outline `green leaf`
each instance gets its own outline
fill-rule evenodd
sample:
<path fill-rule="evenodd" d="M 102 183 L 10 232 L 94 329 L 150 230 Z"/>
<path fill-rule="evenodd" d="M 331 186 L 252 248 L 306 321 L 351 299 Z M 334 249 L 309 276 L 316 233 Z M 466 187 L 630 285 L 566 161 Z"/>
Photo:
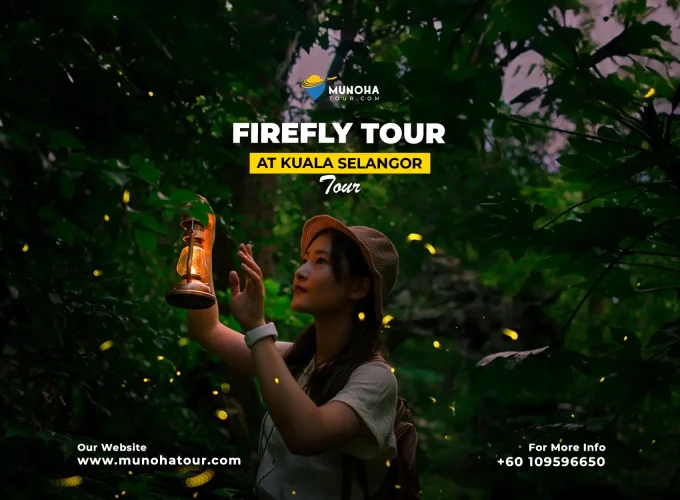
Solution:
<path fill-rule="evenodd" d="M 206 227 L 209 223 L 208 213 L 211 213 L 209 205 L 206 203 L 192 203 L 188 210 L 190 215 L 199 220 Z"/>
<path fill-rule="evenodd" d="M 168 235 L 169 233 L 168 228 L 158 222 L 154 216 L 148 213 L 144 212 L 130 212 L 130 219 L 144 226 L 148 229 L 155 231 L 161 234 Z"/>
<path fill-rule="evenodd" d="M 657 37 L 665 41 L 670 41 L 670 26 L 664 25 L 654 21 L 650 21 L 644 24 L 637 23 L 625 29 L 624 31 L 583 61 L 588 66 L 593 66 L 608 58 L 615 56 L 640 55 L 644 49 L 651 49 L 659 47 L 659 42 L 653 38 Z"/>
<path fill-rule="evenodd" d="M 52 132 L 50 139 L 49 147 L 56 150 L 64 148 L 71 149 L 84 149 L 84 144 L 77 139 L 68 132 L 63 130 L 57 130 Z"/>
<path fill-rule="evenodd" d="M 75 193 L 75 183 L 73 179 L 69 173 L 65 171 L 62 171 L 59 177 L 59 187 L 61 196 L 66 200 L 70 200 L 74 197 Z"/>
<path fill-rule="evenodd" d="M 135 229 L 133 232 L 135 240 L 140 249 L 145 252 L 155 252 L 157 245 L 157 239 L 156 235 L 152 232 L 142 229 Z"/>
<path fill-rule="evenodd" d="M 655 347 L 674 342 L 680 342 L 680 318 L 663 324 L 660 329 L 655 332 L 650 338 L 647 344 L 647 347 Z"/>
<path fill-rule="evenodd" d="M 52 228 L 52 234 L 57 238 L 63 241 L 69 245 L 73 245 L 76 236 L 79 230 L 74 224 L 67 220 L 64 219 L 56 221 Z"/>
<path fill-rule="evenodd" d="M 161 172 L 155 168 L 151 161 L 138 154 L 133 154 L 130 158 L 130 164 L 137 172 L 143 180 L 150 184 L 157 184 L 161 176 Z"/>
<path fill-rule="evenodd" d="M 185 189 L 180 189 L 172 193 L 170 197 L 171 202 L 178 204 L 184 204 L 197 201 L 198 197 L 196 193 Z"/>

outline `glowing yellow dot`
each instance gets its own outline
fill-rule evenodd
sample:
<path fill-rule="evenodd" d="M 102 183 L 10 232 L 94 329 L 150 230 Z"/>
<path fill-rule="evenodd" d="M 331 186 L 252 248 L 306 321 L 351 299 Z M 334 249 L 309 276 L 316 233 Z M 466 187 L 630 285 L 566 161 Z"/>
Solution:
<path fill-rule="evenodd" d="M 641 449 L 639 449 L 639 453 L 642 453 L 644 451 Z"/>
<path fill-rule="evenodd" d="M 359 312 L 358 315 L 358 317 L 360 321 L 364 321 L 365 317 L 365 313 L 363 312 Z"/>
<path fill-rule="evenodd" d="M 123 384 L 125 383 L 121 384 L 121 387 L 125 388 L 125 384 Z"/>
<path fill-rule="evenodd" d="M 395 488 L 397 489 L 401 489 L 401 486 L 397 484 L 395 484 Z"/>
<path fill-rule="evenodd" d="M 292 490 L 291 494 L 294 495 L 296 495 L 296 491 L 294 490 Z"/>
<path fill-rule="evenodd" d="M 226 382 L 221 384 L 221 390 L 226 393 L 230 392 L 230 384 Z"/>
<path fill-rule="evenodd" d="M 164 356 L 160 355 L 158 357 L 157 355 L 157 360 L 159 360 L 160 361 L 165 359 Z"/>
<path fill-rule="evenodd" d="M 424 244 L 425 248 L 429 251 L 430 254 L 434 255 L 436 252 L 435 248 L 431 245 L 431 244 L 428 243 Z"/>
<path fill-rule="evenodd" d="M 149 91 L 148 94 L 150 97 L 153 97 L 154 93 L 151 91 Z"/>
<path fill-rule="evenodd" d="M 151 380 L 149 378 L 145 378 L 144 377 L 143 382 L 147 383 Z"/>
<path fill-rule="evenodd" d="M 188 345 L 190 343 L 190 339 L 186 337 L 184 337 L 179 339 L 178 344 L 181 347 Z"/>
<path fill-rule="evenodd" d="M 383 325 L 387 326 L 390 321 L 394 319 L 394 317 L 388 314 L 383 317 L 383 322 L 382 320 Z"/>
<path fill-rule="evenodd" d="M 434 341 L 433 344 L 434 347 L 438 349 L 439 347 L 440 349 L 440 342 L 438 341 Z"/>
<path fill-rule="evenodd" d="M 219 410 L 216 412 L 216 416 L 221 420 L 226 420 L 228 417 L 228 415 L 226 411 L 223 410 Z"/>
<path fill-rule="evenodd" d="M 434 397 L 430 397 L 431 401 L 434 403 L 436 403 L 436 399 Z"/>
<path fill-rule="evenodd" d="M 413 241 L 422 241 L 422 235 L 415 233 L 410 233 L 406 238 L 408 242 Z"/>
<path fill-rule="evenodd" d="M 519 447 L 520 448 L 523 446 L 520 444 Z"/>
<path fill-rule="evenodd" d="M 178 370 L 176 373 L 177 376 L 180 376 L 181 374 L 182 373 Z"/>
<path fill-rule="evenodd" d="M 503 328 L 502 330 L 503 334 L 507 336 L 513 340 L 517 340 L 519 336 L 518 337 L 518 333 L 513 330 L 507 328 Z"/>
<path fill-rule="evenodd" d="M 123 198 L 122 199 L 125 204 L 129 203 L 130 199 L 130 192 L 127 190 L 125 190 L 123 194 Z"/>
<path fill-rule="evenodd" d="M 198 492 L 196 492 L 193 494 L 193 498 L 197 498 L 198 494 Z"/>
<path fill-rule="evenodd" d="M 652 440 L 652 444 L 655 444 L 656 440 L 654 440 L 656 439 Z"/>
<path fill-rule="evenodd" d="M 626 339 L 629 337 L 625 336 L 624 336 L 623 340 L 624 342 L 628 340 Z"/>
<path fill-rule="evenodd" d="M 387 467 L 389 468 L 391 463 L 390 460 L 386 460 L 386 467 Z"/>
<path fill-rule="evenodd" d="M 562 443 L 563 439 L 564 438 L 560 438 L 559 443 Z"/>
<path fill-rule="evenodd" d="M 104 220 L 108 222 L 110 219 L 110 218 L 106 213 L 104 216 Z"/>
<path fill-rule="evenodd" d="M 113 341 L 109 340 L 100 345 L 99 348 L 102 352 L 107 350 L 113 346 Z"/>
<path fill-rule="evenodd" d="M 452 405 L 450 405 L 449 408 L 452 412 L 453 413 L 455 414 L 455 407 Z"/>
<path fill-rule="evenodd" d="M 599 381 L 600 383 L 604 381 L 605 379 L 605 377 L 602 377 Z"/>
<path fill-rule="evenodd" d="M 115 499 L 119 498 L 119 496 L 117 493 L 115 496 L 114 494 L 114 498 L 117 498 Z"/>
<path fill-rule="evenodd" d="M 103 272 L 100 270 L 94 270 L 93 273 L 94 276 L 97 277 L 102 276 Z"/>
<path fill-rule="evenodd" d="M 175 378 L 170 378 L 169 381 L 171 383 L 173 383 L 174 379 Z"/>
<path fill-rule="evenodd" d="M 217 390 L 213 390 L 212 393 L 213 395 L 217 395 L 218 393 L 218 391 Z"/>
<path fill-rule="evenodd" d="M 128 471 L 128 474 L 131 475 L 134 473 L 132 471 Z"/>
<path fill-rule="evenodd" d="M 572 416 L 570 417 L 575 418 L 575 415 L 573 414 L 570 415 Z"/>
<path fill-rule="evenodd" d="M 27 252 L 29 248 L 29 245 L 28 244 L 24 244 L 22 248 L 23 253 L 24 252 Z"/>
<path fill-rule="evenodd" d="M 125 495 L 126 493 L 126 492 L 124 489 L 122 492 L 121 490 L 121 495 Z"/>
<path fill-rule="evenodd" d="M 450 441 L 450 436 L 448 435 L 444 435 L 444 439 L 448 441 L 449 439 Z"/>
<path fill-rule="evenodd" d="M 654 95 L 655 94 L 655 90 L 654 88 L 650 88 L 650 90 L 646 93 L 644 97 L 647 98 L 648 98 Z"/>
<path fill-rule="evenodd" d="M 489 448 L 491 447 L 491 443 L 487 443 Z"/>
<path fill-rule="evenodd" d="M 278 384 L 279 382 L 279 378 L 276 378 L 275 376 L 274 380 L 275 384 Z"/>
<path fill-rule="evenodd" d="M 391 367 L 391 372 L 394 373 L 395 373 L 396 369 L 393 367 Z"/>

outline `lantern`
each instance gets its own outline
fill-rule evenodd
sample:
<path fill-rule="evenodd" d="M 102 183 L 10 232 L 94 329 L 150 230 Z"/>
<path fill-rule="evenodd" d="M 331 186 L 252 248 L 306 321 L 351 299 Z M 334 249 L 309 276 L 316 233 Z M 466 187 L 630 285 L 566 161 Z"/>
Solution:
<path fill-rule="evenodd" d="M 171 306 L 184 309 L 207 309 L 215 305 L 216 299 L 209 286 L 209 273 L 206 253 L 202 246 L 205 236 L 203 224 L 195 218 L 184 215 L 180 224 L 184 228 L 185 232 L 183 239 L 187 244 L 182 250 L 176 266 L 177 273 L 182 277 L 181 281 L 173 286 L 166 296 L 166 300 Z"/>

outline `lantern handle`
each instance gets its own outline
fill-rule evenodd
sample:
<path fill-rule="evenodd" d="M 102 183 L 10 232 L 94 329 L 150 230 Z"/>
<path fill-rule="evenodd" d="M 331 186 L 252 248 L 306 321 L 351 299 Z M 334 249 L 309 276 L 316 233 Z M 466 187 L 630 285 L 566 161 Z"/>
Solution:
<path fill-rule="evenodd" d="M 186 272 L 187 278 L 187 282 L 191 284 L 191 266 L 193 258 L 194 230 L 194 225 L 195 219 L 192 217 L 191 219 L 190 234 L 188 255 L 187 262 L 187 268 Z"/>

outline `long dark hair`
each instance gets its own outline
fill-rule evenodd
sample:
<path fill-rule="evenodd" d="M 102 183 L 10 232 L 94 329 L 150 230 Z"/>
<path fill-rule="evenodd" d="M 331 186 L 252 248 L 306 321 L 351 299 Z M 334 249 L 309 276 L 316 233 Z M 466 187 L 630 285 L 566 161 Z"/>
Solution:
<path fill-rule="evenodd" d="M 331 234 L 331 255 L 330 259 L 334 277 L 339 282 L 347 272 L 351 278 L 364 277 L 371 279 L 372 284 L 369 293 L 362 299 L 356 302 L 352 313 L 353 321 L 349 339 L 343 348 L 318 370 L 312 373 L 307 384 L 309 397 L 319 406 L 328 402 L 345 386 L 352 372 L 359 366 L 383 351 L 385 344 L 381 334 L 381 325 L 377 321 L 374 295 L 375 291 L 369 266 L 364 258 L 358 245 L 348 236 L 334 229 L 325 229 L 315 236 L 311 243 L 322 234 Z M 316 353 L 317 344 L 315 324 L 311 324 L 299 335 L 285 357 L 285 361 L 292 375 L 297 378 L 308 365 Z M 344 258 L 349 264 L 349 269 L 345 269 Z"/>

